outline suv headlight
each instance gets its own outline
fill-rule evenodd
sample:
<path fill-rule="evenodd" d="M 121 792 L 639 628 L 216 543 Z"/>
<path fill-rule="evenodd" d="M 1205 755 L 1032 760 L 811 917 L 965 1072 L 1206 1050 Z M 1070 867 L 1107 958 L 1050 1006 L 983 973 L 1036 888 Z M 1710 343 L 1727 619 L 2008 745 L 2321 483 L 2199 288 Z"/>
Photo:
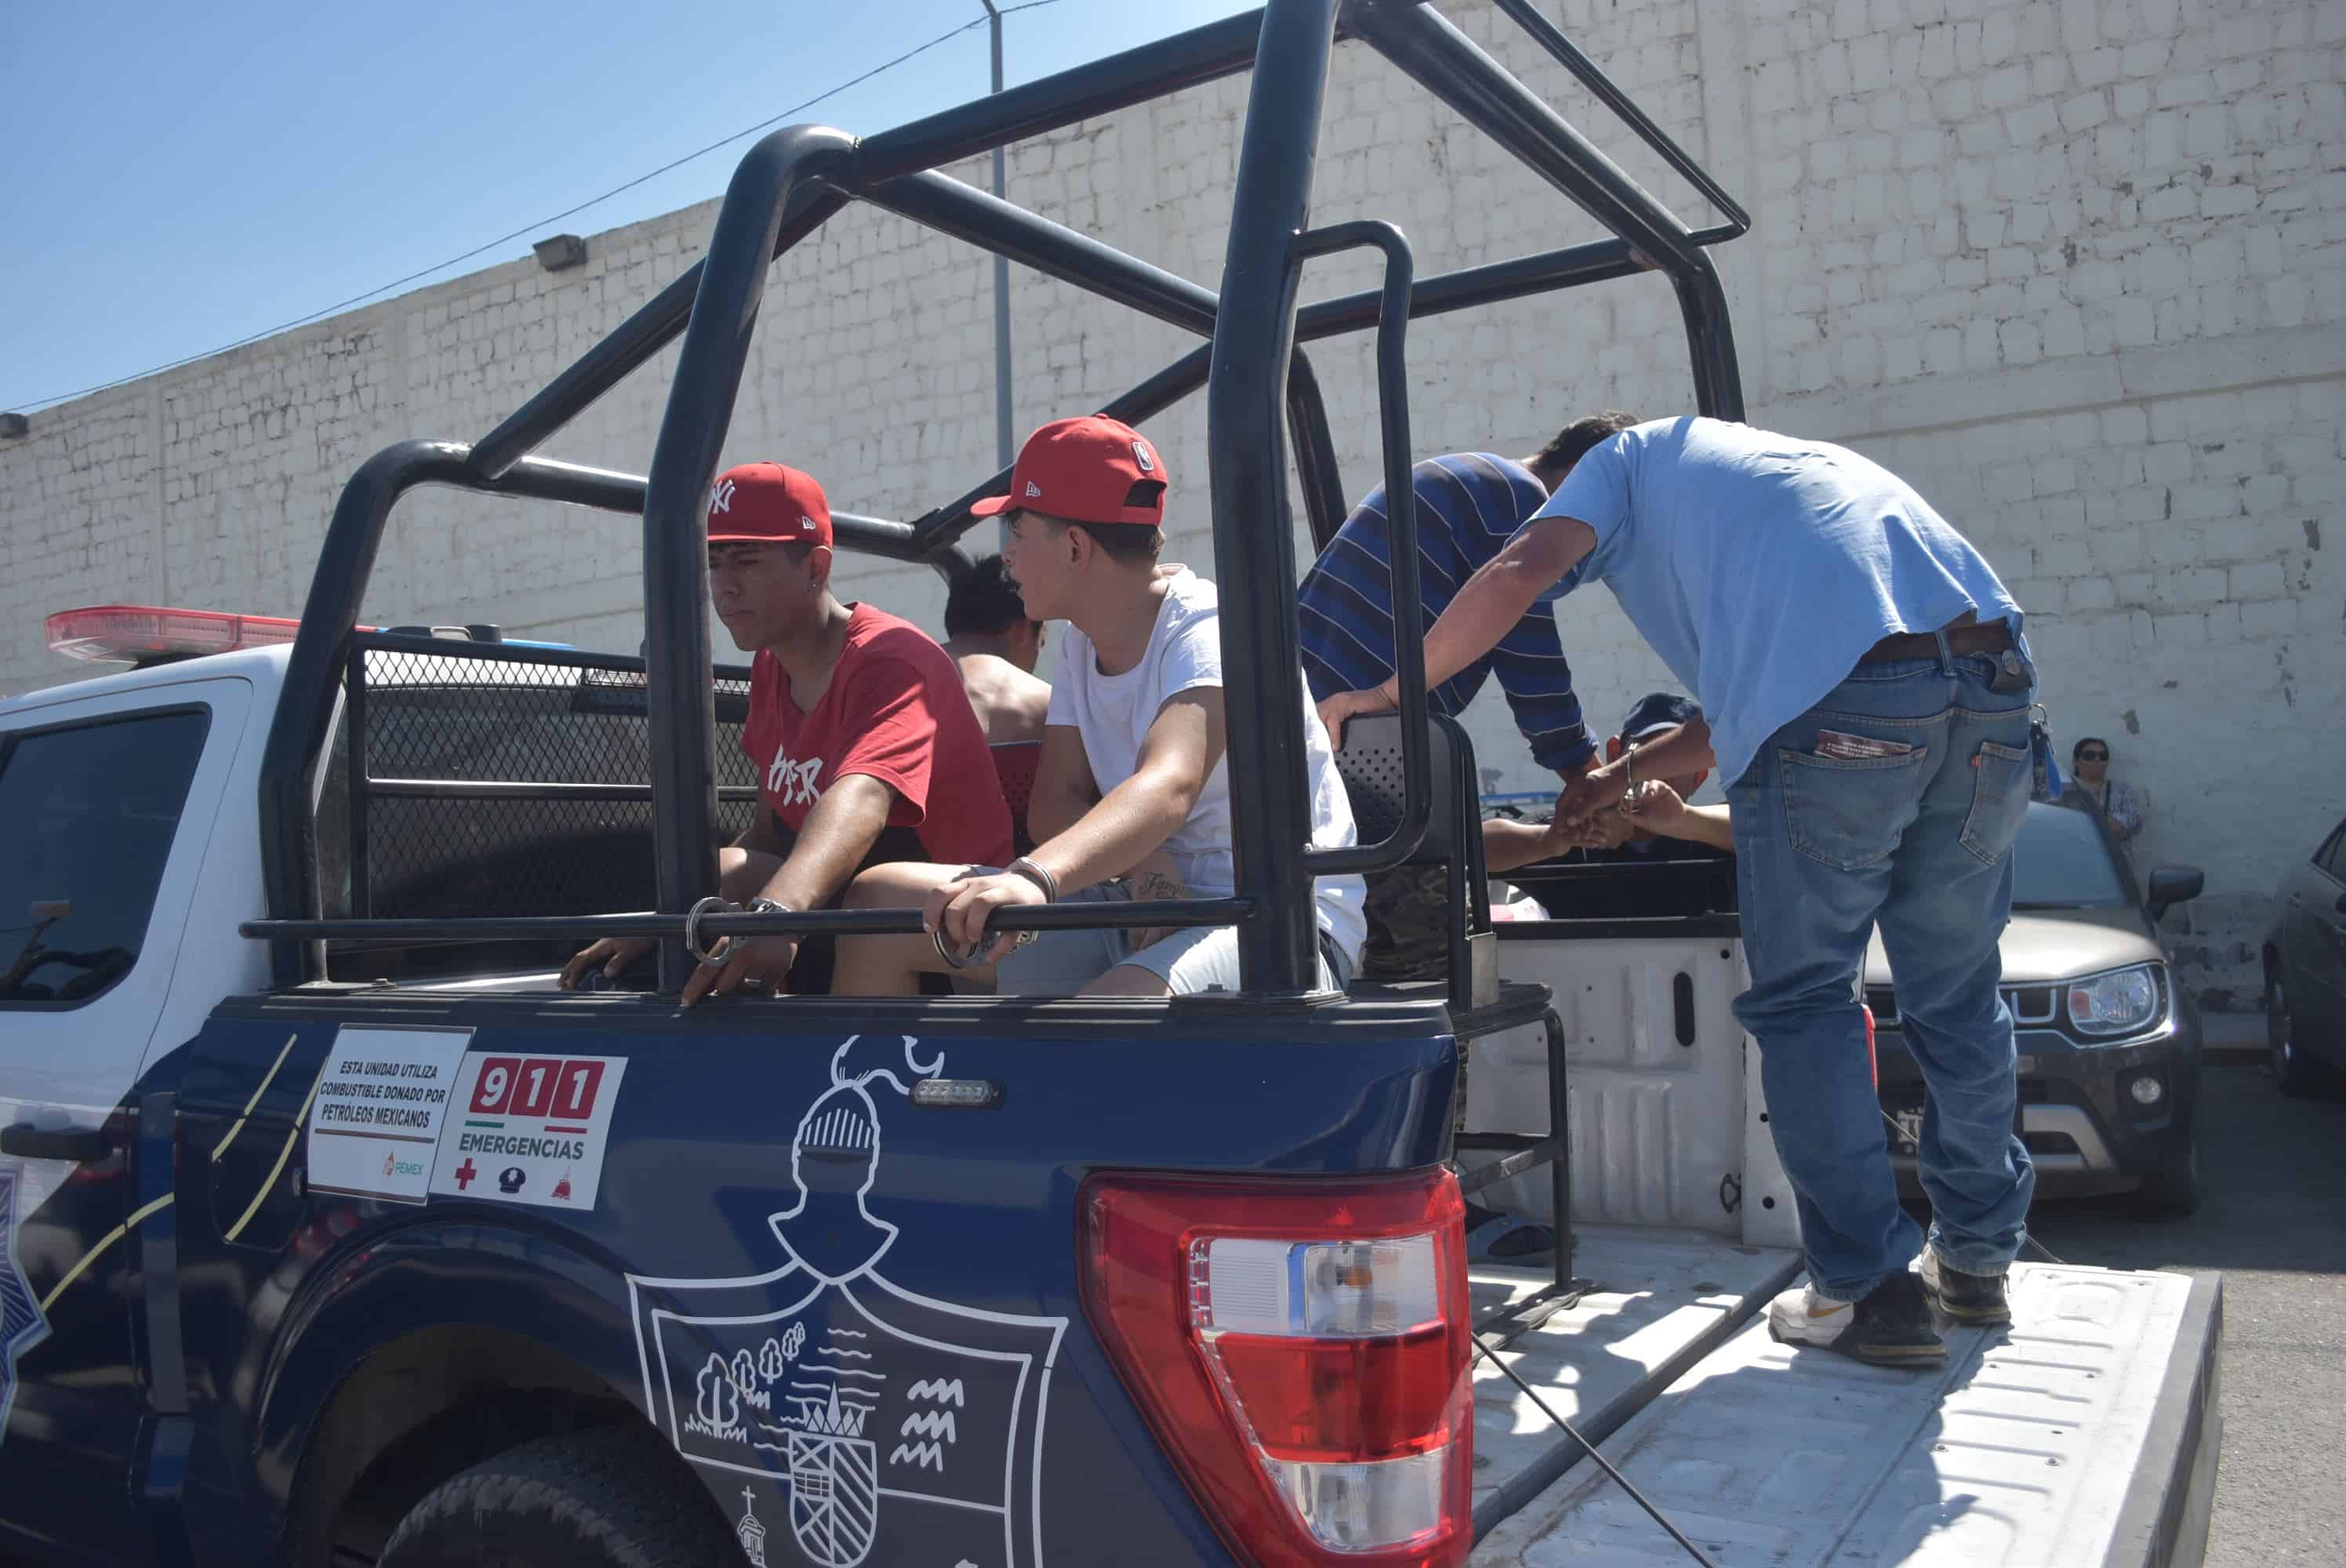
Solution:
<path fill-rule="evenodd" d="M 2156 1021 L 2162 1010 L 2163 980 L 2157 964 L 2143 964 L 2077 981 L 2066 987 L 2067 1013 L 2072 1026 L 2082 1034 L 2092 1036 L 2112 1035 L 2141 1032 Z"/>

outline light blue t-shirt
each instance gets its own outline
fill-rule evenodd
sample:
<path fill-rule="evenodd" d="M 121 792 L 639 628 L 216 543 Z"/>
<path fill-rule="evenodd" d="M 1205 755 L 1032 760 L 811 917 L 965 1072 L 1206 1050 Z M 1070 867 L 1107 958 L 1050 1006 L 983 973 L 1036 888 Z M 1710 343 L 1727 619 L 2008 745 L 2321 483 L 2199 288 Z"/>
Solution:
<path fill-rule="evenodd" d="M 1647 423 L 1623 432 L 1584 454 L 1535 517 L 1576 517 L 1594 529 L 1598 543 L 1586 559 L 1542 597 L 1550 603 L 1590 578 L 1606 581 L 1632 623 L 1705 709 L 1722 782 L 1739 780 L 1770 735 L 1820 702 L 1849 676 L 1865 652 L 1888 634 L 1936 631 L 1972 611 L 1983 622 L 2007 620 L 2019 636 L 2023 614 L 1983 556 L 1903 481 L 1849 449 L 1705 417 Z"/>

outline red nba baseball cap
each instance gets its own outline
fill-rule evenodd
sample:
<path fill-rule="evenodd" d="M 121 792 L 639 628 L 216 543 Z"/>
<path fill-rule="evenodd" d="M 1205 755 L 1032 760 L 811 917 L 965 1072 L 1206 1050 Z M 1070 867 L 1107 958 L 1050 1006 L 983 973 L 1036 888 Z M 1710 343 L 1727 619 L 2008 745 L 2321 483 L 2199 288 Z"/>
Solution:
<path fill-rule="evenodd" d="M 1128 425 L 1102 414 L 1057 421 L 1042 426 L 1026 439 L 1014 467 L 1009 495 L 985 498 L 972 505 L 972 514 L 980 516 L 1031 509 L 1068 520 L 1095 524 L 1161 526 L 1168 476 L 1163 460 L 1150 442 Z"/>
<path fill-rule="evenodd" d="M 821 486 L 808 473 L 770 461 L 739 465 L 719 475 L 710 489 L 706 534 L 709 542 L 789 542 L 832 545 L 832 520 Z"/>

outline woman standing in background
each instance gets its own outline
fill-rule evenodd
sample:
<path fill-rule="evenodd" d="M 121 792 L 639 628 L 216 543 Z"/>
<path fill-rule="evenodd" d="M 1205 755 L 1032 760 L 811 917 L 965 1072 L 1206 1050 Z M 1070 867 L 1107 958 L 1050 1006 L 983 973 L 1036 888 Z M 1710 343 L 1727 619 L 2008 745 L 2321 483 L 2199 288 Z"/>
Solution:
<path fill-rule="evenodd" d="M 2121 844 L 2129 844 L 2143 828 L 2147 798 L 2134 787 L 2109 778 L 2110 745 L 2100 738 L 2081 738 L 2073 749 L 2072 776 L 2060 798 L 2060 804 L 2080 809 L 2091 809 L 2106 819 Z"/>

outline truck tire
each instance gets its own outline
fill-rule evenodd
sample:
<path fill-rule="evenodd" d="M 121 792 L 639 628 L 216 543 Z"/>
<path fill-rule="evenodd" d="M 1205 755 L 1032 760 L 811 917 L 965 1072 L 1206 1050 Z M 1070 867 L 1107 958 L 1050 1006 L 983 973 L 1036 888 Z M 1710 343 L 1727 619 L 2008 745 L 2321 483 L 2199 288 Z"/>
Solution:
<path fill-rule="evenodd" d="M 666 1467 L 648 1461 L 648 1440 L 631 1430 L 607 1429 L 542 1438 L 495 1455 L 435 1487 L 413 1507 L 393 1533 L 378 1561 L 379 1568 L 698 1568 L 740 1561 L 741 1553 L 706 1496 L 671 1479 Z"/>

